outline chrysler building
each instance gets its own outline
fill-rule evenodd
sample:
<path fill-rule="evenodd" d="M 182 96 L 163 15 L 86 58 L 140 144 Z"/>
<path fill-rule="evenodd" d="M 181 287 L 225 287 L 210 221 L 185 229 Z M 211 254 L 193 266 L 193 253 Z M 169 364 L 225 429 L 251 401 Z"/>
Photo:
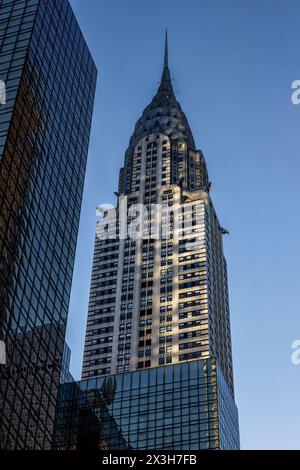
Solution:
<path fill-rule="evenodd" d="M 233 396 L 233 380 L 227 270 L 223 249 L 223 236 L 228 232 L 220 225 L 210 194 L 211 185 L 203 152 L 197 148 L 186 117 L 173 91 L 168 62 L 168 42 L 166 33 L 163 70 L 157 93 L 138 119 L 125 154 L 124 165 L 120 172 L 116 207 L 101 211 L 102 216 L 97 225 L 95 243 L 84 355 L 82 379 L 88 379 L 197 360 L 216 359 L 229 388 Z"/>

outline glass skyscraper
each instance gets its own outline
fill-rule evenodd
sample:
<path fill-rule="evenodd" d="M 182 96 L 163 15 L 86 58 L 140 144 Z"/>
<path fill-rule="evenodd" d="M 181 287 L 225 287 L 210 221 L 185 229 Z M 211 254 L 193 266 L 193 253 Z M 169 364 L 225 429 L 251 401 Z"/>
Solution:
<path fill-rule="evenodd" d="M 54 437 L 53 448 L 62 450 L 101 449 L 121 450 L 125 449 L 148 450 L 200 450 L 239 449 L 238 413 L 234 401 L 220 368 L 215 359 L 206 359 L 185 362 L 180 364 L 158 367 L 104 377 L 65 384 L 60 387 Z"/>
<path fill-rule="evenodd" d="M 50 447 L 58 385 L 60 377 L 73 268 L 88 148 L 97 71 L 68 0 L 0 0 L 0 81 L 5 84 L 6 102 L 0 103 L 0 338 L 1 352 L 0 377 L 0 449 L 41 449 Z"/>
<path fill-rule="evenodd" d="M 234 401 L 230 324 L 226 262 L 223 251 L 223 237 L 227 232 L 220 224 L 210 196 L 210 183 L 204 155 L 196 146 L 187 120 L 173 92 L 168 63 L 168 46 L 166 38 L 163 72 L 158 91 L 137 122 L 126 152 L 124 166 L 120 171 L 117 207 L 99 206 L 98 210 L 102 217 L 97 225 L 82 375 L 82 382 L 61 387 L 54 445 L 58 448 L 77 448 L 78 435 L 91 433 L 88 422 L 91 417 L 94 428 L 97 421 L 99 436 L 93 440 L 101 447 L 104 441 L 109 448 L 118 448 L 116 428 L 131 449 L 239 449 L 238 413 Z M 115 392 L 114 399 L 107 402 L 103 393 L 103 383 L 110 383 Z M 78 417 L 83 410 L 89 410 L 87 419 L 79 422 Z M 95 396 L 102 396 L 99 403 Z"/>

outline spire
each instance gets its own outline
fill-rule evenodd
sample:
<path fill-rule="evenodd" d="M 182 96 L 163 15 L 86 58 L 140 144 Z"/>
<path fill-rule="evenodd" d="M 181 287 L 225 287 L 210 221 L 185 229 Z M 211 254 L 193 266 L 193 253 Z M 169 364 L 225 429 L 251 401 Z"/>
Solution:
<path fill-rule="evenodd" d="M 175 99 L 175 98 L 172 86 L 169 68 L 168 63 L 168 35 L 167 30 L 166 28 L 165 35 L 164 60 L 164 64 L 161 79 L 160 85 L 158 90 L 157 95 L 160 98 L 170 99 L 171 97 Z"/>
<path fill-rule="evenodd" d="M 165 43 L 164 60 L 164 68 L 168 68 L 168 35 L 167 30 L 166 28 L 165 35 Z"/>

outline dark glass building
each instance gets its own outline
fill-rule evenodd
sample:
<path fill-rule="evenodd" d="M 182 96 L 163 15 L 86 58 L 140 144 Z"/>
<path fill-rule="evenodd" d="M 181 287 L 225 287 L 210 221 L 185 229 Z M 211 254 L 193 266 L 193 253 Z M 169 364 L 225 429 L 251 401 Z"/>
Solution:
<path fill-rule="evenodd" d="M 148 369 L 62 385 L 60 389 L 53 447 L 57 449 L 119 449 L 160 450 L 239 449 L 238 413 L 231 392 L 215 359 L 207 359 L 187 362 L 168 366 Z"/>
<path fill-rule="evenodd" d="M 0 103 L 0 337 L 2 356 L 0 368 L 0 449 L 33 449 L 49 448 L 52 438 L 53 423 L 58 384 L 63 373 L 61 372 L 65 333 L 88 147 L 97 72 L 75 17 L 67 0 L 0 0 L 0 79 L 6 86 L 6 104 Z"/>
<path fill-rule="evenodd" d="M 70 367 L 71 351 L 67 343 L 65 343 L 64 346 L 61 364 L 60 371 L 60 383 L 62 384 L 72 382 L 74 382 L 74 379 L 70 371 Z"/>

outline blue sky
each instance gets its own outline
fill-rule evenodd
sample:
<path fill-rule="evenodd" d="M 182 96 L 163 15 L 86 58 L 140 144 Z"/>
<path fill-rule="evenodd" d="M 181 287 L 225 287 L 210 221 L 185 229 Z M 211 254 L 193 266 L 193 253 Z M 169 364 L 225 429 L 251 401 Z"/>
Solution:
<path fill-rule="evenodd" d="M 228 265 L 236 400 L 240 416 L 241 446 L 245 449 L 300 449 L 300 366 L 293 365 L 291 343 L 300 337 L 300 260 L 299 245 L 300 223 L 299 213 L 300 189 L 300 107 L 291 103 L 291 83 L 300 78 L 300 0 L 150 0 L 70 0 L 99 71 L 97 91 L 74 274 L 67 337 L 72 353 L 71 369 L 76 379 L 80 378 L 96 220 L 95 209 L 99 203 L 114 203 L 119 169 L 136 121 L 155 93 L 162 69 L 164 30 L 169 29 L 169 60 L 174 89 L 187 116 L 197 145 L 205 154 L 212 186 L 211 194 L 221 223 L 231 234 L 225 238 L 225 249 Z"/>

